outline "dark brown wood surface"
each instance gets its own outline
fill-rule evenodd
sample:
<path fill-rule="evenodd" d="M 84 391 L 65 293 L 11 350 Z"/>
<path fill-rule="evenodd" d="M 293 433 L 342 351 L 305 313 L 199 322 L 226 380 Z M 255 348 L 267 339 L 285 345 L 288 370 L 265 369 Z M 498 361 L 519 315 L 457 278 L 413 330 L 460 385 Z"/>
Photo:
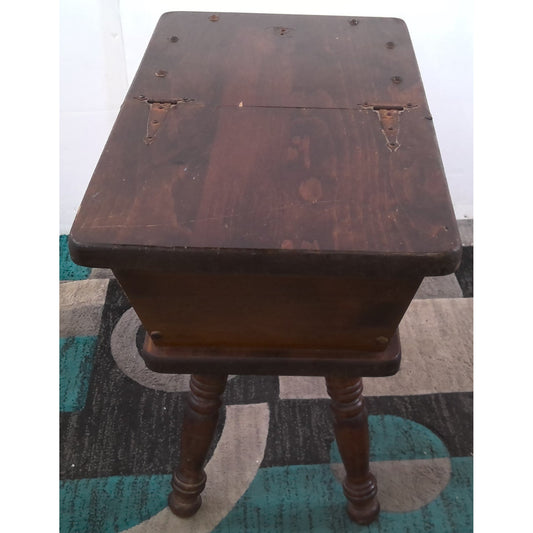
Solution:
<path fill-rule="evenodd" d="M 170 12 L 161 17 L 127 97 L 146 96 L 157 101 L 172 98 L 186 98 L 215 105 L 236 106 L 242 101 L 245 106 L 331 108 L 356 108 L 365 102 L 426 105 L 418 69 L 405 23 L 398 18 L 376 18 L 356 17 L 357 25 L 352 23 L 353 17 L 340 17 L 274 14 L 219 14 L 216 22 L 210 21 L 210 13 Z M 402 76 L 402 83 L 396 84 L 390 80 L 395 76 Z M 172 37 L 179 37 L 174 43 Z"/>
<path fill-rule="evenodd" d="M 398 370 L 401 362 L 401 346 L 398 332 L 394 333 L 387 346 L 378 352 L 331 349 L 324 350 L 316 349 L 266 349 L 218 347 L 157 346 L 150 337 L 146 335 L 141 354 L 148 368 L 154 371 L 164 373 L 184 373 L 273 375 L 285 375 L 359 377 L 393 376 Z"/>
<path fill-rule="evenodd" d="M 331 398 L 331 406 L 334 417 L 334 423 L 335 435 L 341 457 L 346 471 L 346 475 L 343 481 L 343 491 L 348 500 L 347 511 L 352 520 L 361 524 L 369 524 L 378 516 L 380 507 L 377 497 L 377 488 L 376 479 L 369 469 L 369 442 L 368 415 L 363 396 L 363 382 L 361 378 L 354 378 L 326 376 L 327 391 Z"/>
<path fill-rule="evenodd" d="M 167 13 L 161 18 L 90 183 L 71 231 L 70 248 L 74 261 L 91 266 L 170 269 L 183 271 L 342 274 L 417 277 L 450 273 L 459 265 L 461 246 L 431 118 L 407 29 L 400 19 L 338 17 L 238 14 L 176 13 Z"/>
<path fill-rule="evenodd" d="M 205 486 L 207 478 L 204 467 L 209 449 L 214 436 L 219 416 L 219 410 L 222 404 L 222 395 L 226 386 L 227 376 L 223 375 L 192 375 L 190 381 L 190 392 L 188 396 L 181 435 L 180 462 L 173 472 L 171 484 L 172 490 L 168 498 L 169 508 L 178 516 L 186 518 L 196 513 L 202 502 L 201 493 Z"/>
<path fill-rule="evenodd" d="M 416 291 L 421 280 L 362 279 L 357 277 L 279 276 L 253 274 L 191 274 L 160 271 L 114 270 L 115 274 L 148 333 L 158 332 L 153 338 L 158 346 L 256 348 L 313 349 L 336 349 L 380 351 L 392 336 Z"/>

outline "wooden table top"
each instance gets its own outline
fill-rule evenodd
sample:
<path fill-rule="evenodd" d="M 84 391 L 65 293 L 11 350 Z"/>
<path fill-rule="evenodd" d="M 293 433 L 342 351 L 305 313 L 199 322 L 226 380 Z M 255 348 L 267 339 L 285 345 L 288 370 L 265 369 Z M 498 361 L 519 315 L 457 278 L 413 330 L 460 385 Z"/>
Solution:
<path fill-rule="evenodd" d="M 407 28 L 401 19 L 383 18 L 172 12 L 161 17 L 93 175 L 71 231 L 70 248 L 74 261 L 90 266 L 225 271 L 244 271 L 386 275 L 440 275 L 454 271 L 460 259 L 461 245 L 431 117 Z"/>

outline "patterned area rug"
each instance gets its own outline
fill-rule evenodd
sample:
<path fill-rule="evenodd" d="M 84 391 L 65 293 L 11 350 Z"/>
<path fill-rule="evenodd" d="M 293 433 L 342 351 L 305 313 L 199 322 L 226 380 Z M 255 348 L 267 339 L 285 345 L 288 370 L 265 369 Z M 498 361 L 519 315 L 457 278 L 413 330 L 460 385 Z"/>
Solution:
<path fill-rule="evenodd" d="M 371 469 L 377 476 L 382 510 L 379 519 L 368 527 L 352 524 L 345 511 L 345 499 L 339 482 L 344 472 L 333 434 L 332 420 L 323 378 L 240 376 L 230 378 L 224 397 L 225 405 L 206 469 L 208 480 L 201 509 L 193 518 L 183 520 L 173 515 L 166 506 L 171 471 L 179 456 L 179 436 L 189 376 L 156 374 L 145 368 L 138 351 L 145 331 L 114 277 L 106 270 L 82 268 L 71 263 L 65 237 L 61 235 L 60 334 L 60 520 L 62 533 L 107 532 L 155 533 L 186 532 L 248 533 L 349 532 L 419 532 L 458 533 L 472 531 L 472 304 L 472 242 L 465 238 L 464 261 L 456 275 L 425 279 L 401 324 L 403 354 L 401 370 L 395 377 L 364 380 L 371 440 Z"/>

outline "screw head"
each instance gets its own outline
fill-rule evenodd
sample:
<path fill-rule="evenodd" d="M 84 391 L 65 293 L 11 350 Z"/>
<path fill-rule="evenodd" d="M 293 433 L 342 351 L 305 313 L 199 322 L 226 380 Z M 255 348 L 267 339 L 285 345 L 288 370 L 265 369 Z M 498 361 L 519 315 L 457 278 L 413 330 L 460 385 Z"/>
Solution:
<path fill-rule="evenodd" d="M 358 20 L 354 18 L 349 21 L 350 25 L 355 26 L 359 24 L 359 20 Z"/>
<path fill-rule="evenodd" d="M 399 76 L 393 76 L 391 79 L 391 81 L 395 84 L 400 84 L 402 82 L 402 78 Z"/>
<path fill-rule="evenodd" d="M 150 336 L 153 340 L 157 340 L 161 339 L 163 335 L 162 334 L 160 331 L 152 331 L 151 333 L 150 331 Z"/>
<path fill-rule="evenodd" d="M 165 76 L 169 73 L 165 70 L 161 70 L 163 69 L 159 70 L 155 73 L 156 78 L 157 77 L 167 77 Z"/>
<path fill-rule="evenodd" d="M 172 36 L 171 38 L 170 36 L 170 41 L 174 43 L 178 41 L 180 39 L 176 36 Z"/>
<path fill-rule="evenodd" d="M 389 340 L 388 338 L 383 336 L 380 336 L 375 339 L 377 344 L 380 345 L 384 346 L 385 345 L 389 342 Z"/>
<path fill-rule="evenodd" d="M 387 45 L 385 45 L 387 49 L 393 49 L 395 47 L 395 43 L 391 41 L 390 41 L 385 44 Z"/>
<path fill-rule="evenodd" d="M 209 19 L 210 21 L 215 22 L 219 20 L 219 16 L 215 14 L 214 14 L 209 17 Z"/>

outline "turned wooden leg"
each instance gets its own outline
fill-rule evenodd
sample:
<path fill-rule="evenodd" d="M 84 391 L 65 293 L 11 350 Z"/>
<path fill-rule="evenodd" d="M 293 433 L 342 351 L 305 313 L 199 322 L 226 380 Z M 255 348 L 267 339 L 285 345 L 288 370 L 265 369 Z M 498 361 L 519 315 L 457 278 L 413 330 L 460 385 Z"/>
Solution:
<path fill-rule="evenodd" d="M 190 381 L 190 390 L 182 429 L 180 463 L 174 471 L 171 483 L 173 489 L 168 498 L 169 506 L 173 513 L 183 518 L 191 516 L 200 508 L 202 500 L 200 495 L 205 486 L 206 478 L 204 467 L 205 460 L 214 435 L 219 415 L 219 409 L 222 403 L 221 396 L 224 391 L 227 379 L 227 375 L 192 375 Z"/>
<path fill-rule="evenodd" d="M 346 470 L 346 475 L 343 485 L 344 493 L 348 501 L 347 511 L 351 519 L 360 524 L 369 524 L 379 515 L 379 503 L 376 496 L 377 492 L 376 478 L 369 472 L 369 452 L 368 417 L 362 393 L 363 387 L 361 378 L 326 377 L 326 381 L 328 393 L 332 400 L 331 405 L 334 416 L 334 422 L 335 434 L 340 454 Z"/>

